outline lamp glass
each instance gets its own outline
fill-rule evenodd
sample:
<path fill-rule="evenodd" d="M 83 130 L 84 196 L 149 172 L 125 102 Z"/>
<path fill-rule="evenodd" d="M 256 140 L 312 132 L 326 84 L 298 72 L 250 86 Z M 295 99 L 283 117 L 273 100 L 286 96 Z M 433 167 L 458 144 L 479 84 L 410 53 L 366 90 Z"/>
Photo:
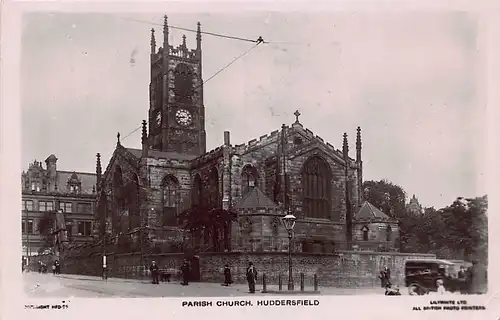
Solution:
<path fill-rule="evenodd" d="M 287 214 L 286 216 L 282 218 L 283 222 L 284 225 L 287 230 L 293 230 L 293 229 L 295 225 L 296 218 L 295 216 L 291 214 Z"/>

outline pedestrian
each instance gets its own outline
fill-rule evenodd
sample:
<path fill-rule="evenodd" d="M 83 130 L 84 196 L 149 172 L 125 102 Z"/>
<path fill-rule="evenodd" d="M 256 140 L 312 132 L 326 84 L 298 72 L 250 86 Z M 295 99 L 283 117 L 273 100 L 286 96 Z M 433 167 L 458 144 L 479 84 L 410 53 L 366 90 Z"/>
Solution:
<path fill-rule="evenodd" d="M 378 277 L 381 281 L 381 286 L 382 288 L 386 288 L 386 283 L 384 271 L 383 270 L 381 271 L 380 272 Z"/>
<path fill-rule="evenodd" d="M 249 263 L 248 267 L 246 271 L 246 275 L 250 293 L 255 293 L 255 285 L 257 278 L 257 271 L 254 266 L 252 262 L 249 262 Z"/>
<path fill-rule="evenodd" d="M 53 275 L 56 275 L 56 267 L 55 262 L 52 266 L 52 269 Z"/>
<path fill-rule="evenodd" d="M 188 261 L 185 259 L 181 267 L 182 276 L 183 282 L 182 280 L 182 285 L 188 285 L 189 275 L 190 271 L 190 267 Z"/>
<path fill-rule="evenodd" d="M 391 274 L 390 270 L 386 265 L 383 272 L 384 272 L 385 281 L 385 285 L 392 285 L 391 281 L 390 280 Z"/>
<path fill-rule="evenodd" d="M 461 294 L 466 294 L 467 292 L 467 273 L 464 266 L 462 265 L 461 264 L 460 269 L 457 274 L 457 278 L 459 282 L 459 290 Z"/>
<path fill-rule="evenodd" d="M 155 284 L 159 284 L 159 268 L 155 261 L 152 261 L 152 263 L 150 267 L 150 271 L 152 276 L 152 283 Z"/>
<path fill-rule="evenodd" d="M 445 294 L 447 293 L 445 288 L 444 285 L 444 281 L 442 279 L 438 279 L 436 282 L 437 286 L 437 294 Z"/>
<path fill-rule="evenodd" d="M 224 280 L 225 278 L 224 284 L 225 286 L 229 286 L 232 282 L 231 275 L 231 270 L 228 264 L 226 264 L 224 270 Z"/>
<path fill-rule="evenodd" d="M 472 294 L 485 294 L 487 291 L 487 271 L 485 266 L 481 263 L 476 260 L 474 260 L 470 269 L 470 280 L 469 285 L 470 287 L 469 292 Z"/>
<path fill-rule="evenodd" d="M 59 275 L 60 275 L 61 271 L 61 266 L 59 261 L 57 259 L 56 261 L 56 274 Z"/>

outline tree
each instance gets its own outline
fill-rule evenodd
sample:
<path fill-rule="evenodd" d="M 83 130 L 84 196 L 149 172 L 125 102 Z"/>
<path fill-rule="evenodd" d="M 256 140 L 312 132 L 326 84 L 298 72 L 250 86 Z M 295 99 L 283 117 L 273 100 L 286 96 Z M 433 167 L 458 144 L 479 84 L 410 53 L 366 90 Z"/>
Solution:
<path fill-rule="evenodd" d="M 212 238 L 212 243 L 214 251 L 220 251 L 220 241 L 222 236 L 224 249 L 229 250 L 230 236 L 230 226 L 231 222 L 236 220 L 237 215 L 236 211 L 219 208 L 210 208 L 202 206 L 195 206 L 182 212 L 179 216 L 179 223 L 184 224 L 183 229 L 195 236 L 199 236 L 204 233 L 209 234 Z"/>
<path fill-rule="evenodd" d="M 396 219 L 400 217 L 404 216 L 406 204 L 406 193 L 402 187 L 387 180 L 381 180 L 379 181 L 365 181 L 363 184 L 364 199 L 372 204 L 388 215 Z"/>
<path fill-rule="evenodd" d="M 40 219 L 37 228 L 38 232 L 42 238 L 42 247 L 39 249 L 43 252 L 46 249 L 53 248 L 53 229 L 55 221 L 55 212 L 51 211 L 46 211 Z"/>

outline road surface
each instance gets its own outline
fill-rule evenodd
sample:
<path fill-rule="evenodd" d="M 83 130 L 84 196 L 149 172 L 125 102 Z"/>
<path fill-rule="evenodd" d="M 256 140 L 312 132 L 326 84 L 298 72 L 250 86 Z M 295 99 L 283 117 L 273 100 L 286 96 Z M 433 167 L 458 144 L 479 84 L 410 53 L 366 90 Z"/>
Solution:
<path fill-rule="evenodd" d="M 191 283 L 187 286 L 182 286 L 179 282 L 161 283 L 158 285 L 154 285 L 148 280 L 137 280 L 110 278 L 105 281 L 98 277 L 78 275 L 65 275 L 41 274 L 34 272 L 23 273 L 24 285 L 24 290 L 29 297 L 45 297 L 49 298 L 70 297 L 95 298 L 102 297 L 108 298 L 113 297 L 121 297 L 125 298 L 138 297 L 225 297 L 249 296 L 248 287 L 243 284 L 236 284 L 228 287 L 222 286 L 216 283 Z M 384 291 L 380 288 L 346 289 L 326 287 L 319 288 L 321 295 L 383 295 Z M 265 294 L 260 292 L 262 286 L 257 286 L 257 291 L 254 295 L 260 296 L 272 294 Z M 268 285 L 268 289 L 276 290 L 278 289 Z M 402 288 L 402 293 L 406 294 L 406 288 Z M 313 288 L 304 288 L 310 290 Z"/>

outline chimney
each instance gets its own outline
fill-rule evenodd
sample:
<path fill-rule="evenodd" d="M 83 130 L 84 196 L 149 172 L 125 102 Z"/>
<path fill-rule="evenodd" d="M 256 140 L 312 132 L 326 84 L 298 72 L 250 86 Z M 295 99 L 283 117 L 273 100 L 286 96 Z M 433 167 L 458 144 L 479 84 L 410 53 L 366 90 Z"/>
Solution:
<path fill-rule="evenodd" d="M 148 143 L 147 128 L 147 124 L 146 120 L 143 120 L 142 123 L 142 135 L 141 139 L 142 145 L 142 156 L 143 158 L 147 158 L 148 156 L 148 148 L 149 150 Z"/>
<path fill-rule="evenodd" d="M 225 146 L 229 146 L 231 145 L 230 140 L 230 132 L 228 131 L 224 131 L 224 144 Z"/>
<path fill-rule="evenodd" d="M 54 154 L 51 154 L 45 161 L 47 168 L 47 172 L 48 170 L 49 177 L 55 177 L 56 175 L 57 168 L 56 164 L 58 159 L 56 157 Z"/>

